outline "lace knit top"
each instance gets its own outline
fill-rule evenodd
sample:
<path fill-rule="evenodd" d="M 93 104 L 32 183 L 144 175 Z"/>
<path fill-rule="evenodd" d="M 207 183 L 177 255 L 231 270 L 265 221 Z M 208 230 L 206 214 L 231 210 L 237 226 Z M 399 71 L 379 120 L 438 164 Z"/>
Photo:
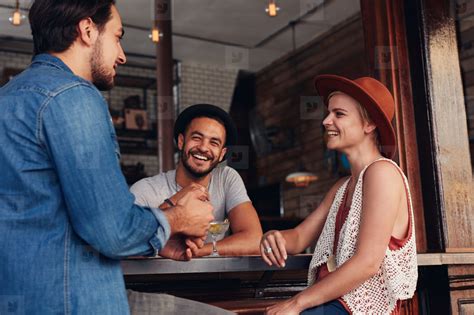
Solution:
<path fill-rule="evenodd" d="M 411 298 L 416 288 L 417 278 L 417 263 L 412 202 L 407 180 L 400 169 L 393 161 L 383 158 L 373 162 L 385 160 L 392 163 L 402 175 L 407 194 L 408 203 L 410 214 L 410 228 L 411 232 L 403 246 L 396 249 L 387 248 L 384 259 L 377 273 L 358 287 L 341 297 L 353 314 L 390 314 L 395 309 L 398 300 Z M 366 166 L 360 174 L 356 184 L 349 213 L 341 229 L 336 252 L 336 266 L 338 267 L 352 257 L 355 252 L 359 230 L 362 206 L 363 177 L 368 166 Z M 318 267 L 326 263 L 333 250 L 336 216 L 344 197 L 349 179 L 338 190 L 330 209 L 322 232 L 315 249 L 308 273 L 308 286 L 314 283 Z"/>

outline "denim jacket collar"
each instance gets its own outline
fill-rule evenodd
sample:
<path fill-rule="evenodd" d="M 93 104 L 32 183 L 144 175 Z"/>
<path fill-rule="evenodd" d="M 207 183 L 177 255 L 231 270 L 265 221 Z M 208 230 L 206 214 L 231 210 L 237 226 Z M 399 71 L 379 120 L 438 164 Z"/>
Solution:
<path fill-rule="evenodd" d="M 59 58 L 52 55 L 51 54 L 43 53 L 44 54 L 39 54 L 33 57 L 32 64 L 47 64 L 51 66 L 55 67 L 61 70 L 63 70 L 67 72 L 73 73 L 71 69 Z"/>

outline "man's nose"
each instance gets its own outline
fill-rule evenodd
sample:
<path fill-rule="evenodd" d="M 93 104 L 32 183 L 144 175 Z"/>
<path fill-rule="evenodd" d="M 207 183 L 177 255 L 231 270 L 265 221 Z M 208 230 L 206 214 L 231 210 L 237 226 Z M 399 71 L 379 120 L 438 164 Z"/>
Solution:
<path fill-rule="evenodd" d="M 121 64 L 125 64 L 126 62 L 126 57 L 122 47 L 120 45 L 120 49 L 119 54 L 117 59 L 117 63 Z"/>
<path fill-rule="evenodd" d="M 209 151 L 207 142 L 205 141 L 201 141 L 198 145 L 198 149 L 203 152 L 207 152 Z"/>

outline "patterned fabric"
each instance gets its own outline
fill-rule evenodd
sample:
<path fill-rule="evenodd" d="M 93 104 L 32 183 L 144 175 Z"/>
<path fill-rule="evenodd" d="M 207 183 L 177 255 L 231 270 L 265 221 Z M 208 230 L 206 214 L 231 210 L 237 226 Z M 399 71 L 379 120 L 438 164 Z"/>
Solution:
<path fill-rule="evenodd" d="M 407 193 L 408 203 L 410 214 L 410 221 L 412 233 L 404 246 L 397 250 L 391 250 L 387 247 L 384 259 L 377 273 L 358 287 L 342 297 L 354 314 L 390 314 L 395 308 L 398 300 L 411 298 L 415 291 L 418 276 L 413 208 L 407 179 L 396 163 L 388 159 L 382 158 L 372 162 L 387 161 L 393 164 L 399 171 L 402 176 Z M 363 177 L 368 165 L 363 170 L 360 174 L 356 185 L 349 214 L 347 219 L 342 228 L 336 254 L 336 264 L 338 268 L 354 255 L 359 232 L 362 207 L 363 191 Z M 324 227 L 315 249 L 308 273 L 308 286 L 314 284 L 317 268 L 326 262 L 333 249 L 334 236 L 336 215 L 343 198 L 349 180 L 346 180 L 337 192 L 331 207 Z"/>

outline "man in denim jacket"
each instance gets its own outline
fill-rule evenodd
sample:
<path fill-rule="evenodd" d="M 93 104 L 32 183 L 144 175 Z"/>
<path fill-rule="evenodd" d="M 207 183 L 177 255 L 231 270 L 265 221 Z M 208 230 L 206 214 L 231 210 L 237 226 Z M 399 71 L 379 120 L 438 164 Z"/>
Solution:
<path fill-rule="evenodd" d="M 129 310 L 119 259 L 131 255 L 153 255 L 157 253 L 176 259 L 190 258 L 185 244 L 166 243 L 171 235 L 178 234 L 199 238 L 204 236 L 212 217 L 212 207 L 207 201 L 206 192 L 197 189 L 191 192 L 175 207 L 166 212 L 134 205 L 134 196 L 130 193 L 119 167 L 118 148 L 106 103 L 97 88 L 110 89 L 113 85 L 116 67 L 126 61 L 120 42 L 123 32 L 121 20 L 112 0 L 85 1 L 81 0 L 36 0 L 30 10 L 30 20 L 36 54 L 30 67 L 0 89 L 0 229 L 2 237 L 0 244 L 0 314 L 12 311 L 25 314 L 128 314 Z"/>

